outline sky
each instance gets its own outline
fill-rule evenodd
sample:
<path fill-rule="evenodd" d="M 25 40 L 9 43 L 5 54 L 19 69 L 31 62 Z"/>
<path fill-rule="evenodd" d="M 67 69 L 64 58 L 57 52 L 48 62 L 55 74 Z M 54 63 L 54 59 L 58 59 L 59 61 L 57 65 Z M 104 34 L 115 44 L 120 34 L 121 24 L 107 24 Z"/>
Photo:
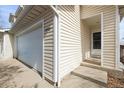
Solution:
<path fill-rule="evenodd" d="M 15 13 L 15 11 L 16 11 L 18 6 L 16 5 L 0 5 L 0 26 L 2 26 L 2 28 L 10 28 L 11 26 L 9 22 L 9 14 L 11 13 Z"/>
<path fill-rule="evenodd" d="M 124 43 L 124 17 L 120 23 L 120 32 L 119 30 L 120 34 L 120 42 L 123 41 Z"/>

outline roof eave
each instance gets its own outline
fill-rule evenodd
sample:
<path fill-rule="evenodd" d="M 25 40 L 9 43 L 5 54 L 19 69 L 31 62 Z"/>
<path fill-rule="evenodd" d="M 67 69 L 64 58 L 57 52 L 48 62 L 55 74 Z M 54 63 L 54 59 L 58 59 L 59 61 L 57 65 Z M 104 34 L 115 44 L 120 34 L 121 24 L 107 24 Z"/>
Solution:
<path fill-rule="evenodd" d="M 24 6 L 24 9 L 21 11 L 16 20 L 15 23 L 14 22 L 11 28 L 11 32 L 14 32 L 17 24 L 18 24 L 18 23 L 23 17 L 27 12 L 28 11 L 32 8 L 30 7 L 33 7 L 33 5 L 27 5 L 29 6 Z"/>

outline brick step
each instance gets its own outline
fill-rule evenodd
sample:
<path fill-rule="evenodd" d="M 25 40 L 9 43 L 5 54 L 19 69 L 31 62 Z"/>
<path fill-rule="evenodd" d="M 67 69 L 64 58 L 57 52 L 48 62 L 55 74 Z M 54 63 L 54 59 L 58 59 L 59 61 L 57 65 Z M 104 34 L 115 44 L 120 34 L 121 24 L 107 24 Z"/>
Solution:
<path fill-rule="evenodd" d="M 105 71 L 100 70 L 88 67 L 82 66 L 79 67 L 72 72 L 72 74 L 78 76 L 82 78 L 90 81 L 95 82 L 95 83 L 105 87 L 107 87 L 107 72 Z"/>

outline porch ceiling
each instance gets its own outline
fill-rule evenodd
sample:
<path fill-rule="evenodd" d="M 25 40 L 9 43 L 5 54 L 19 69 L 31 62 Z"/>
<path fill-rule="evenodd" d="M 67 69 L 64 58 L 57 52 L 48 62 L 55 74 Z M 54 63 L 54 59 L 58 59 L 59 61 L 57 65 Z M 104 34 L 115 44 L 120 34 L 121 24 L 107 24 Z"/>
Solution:
<path fill-rule="evenodd" d="M 40 18 L 42 18 L 43 15 L 50 7 L 46 5 L 41 5 L 43 6 L 39 5 L 33 5 L 33 7 L 32 5 L 28 11 L 27 9 L 27 12 L 18 20 L 18 17 L 17 19 L 18 21 L 13 24 L 13 26 L 11 30 L 13 31 L 11 32 L 18 31 L 21 27 L 21 29 L 28 25 L 32 24 L 34 22 Z M 20 11 L 22 12 L 25 10 Z"/>
<path fill-rule="evenodd" d="M 94 16 L 89 18 L 84 19 L 84 20 L 87 24 L 88 26 L 93 27 L 100 26 L 101 22 L 101 20 L 100 15 L 96 15 L 98 16 Z"/>

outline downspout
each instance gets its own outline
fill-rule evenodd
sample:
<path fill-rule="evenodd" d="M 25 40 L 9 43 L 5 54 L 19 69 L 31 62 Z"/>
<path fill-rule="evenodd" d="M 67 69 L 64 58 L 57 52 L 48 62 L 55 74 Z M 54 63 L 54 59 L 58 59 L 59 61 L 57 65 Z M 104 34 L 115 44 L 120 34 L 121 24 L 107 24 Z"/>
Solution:
<path fill-rule="evenodd" d="M 55 84 L 54 85 L 58 87 L 60 86 L 59 73 L 59 14 L 57 10 L 54 6 L 51 5 L 50 7 L 51 7 L 55 14 L 54 19 L 54 65 L 53 63 L 54 67 L 54 77 L 53 77 Z"/>

